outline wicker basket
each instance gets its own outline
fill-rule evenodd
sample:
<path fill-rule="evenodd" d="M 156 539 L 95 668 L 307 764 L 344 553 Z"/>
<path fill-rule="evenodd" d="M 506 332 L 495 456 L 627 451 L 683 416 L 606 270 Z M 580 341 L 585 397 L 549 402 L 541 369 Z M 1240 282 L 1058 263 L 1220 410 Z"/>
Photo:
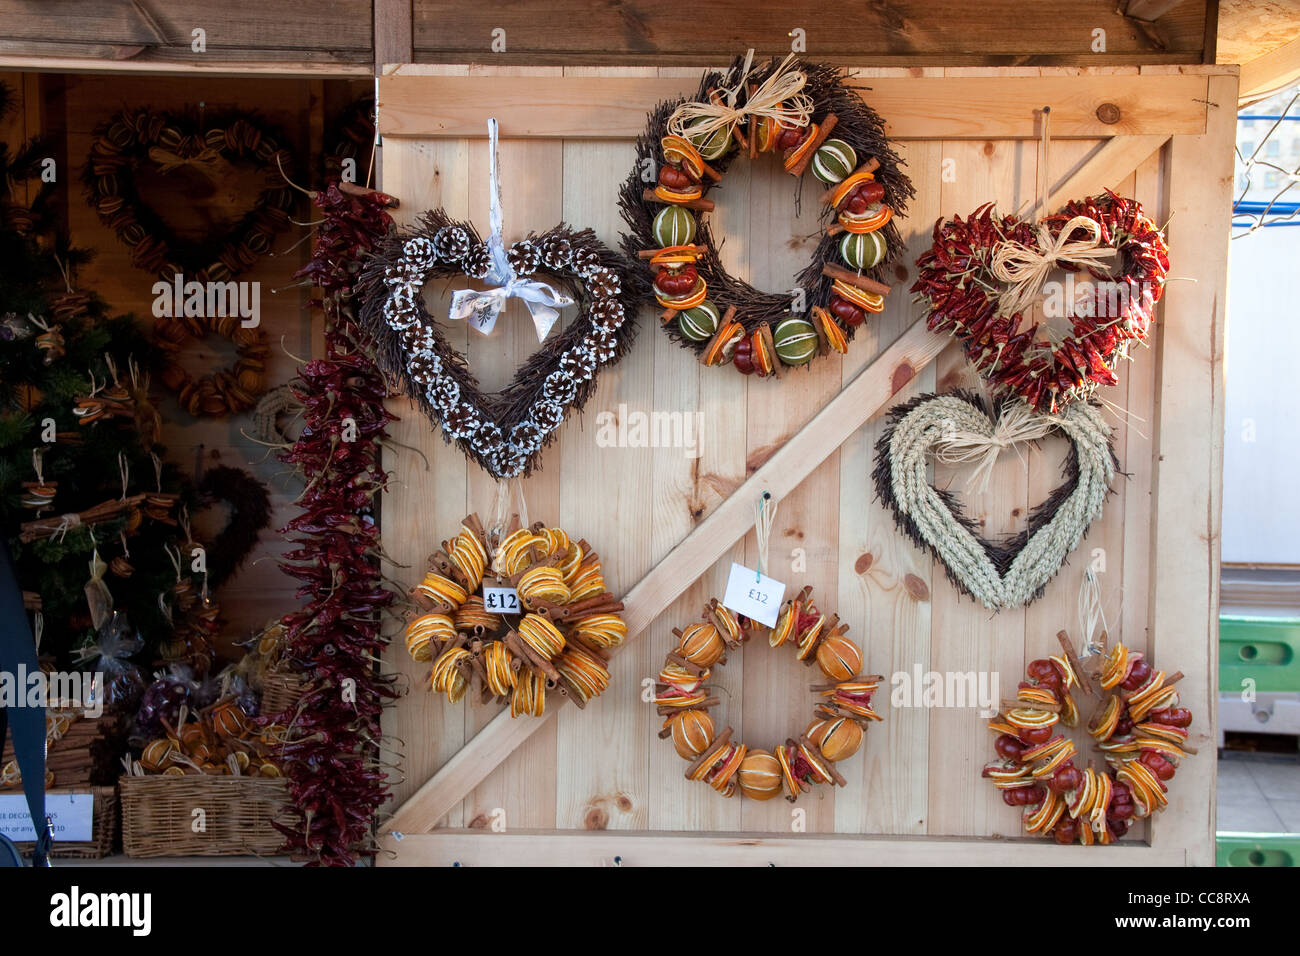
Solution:
<path fill-rule="evenodd" d="M 305 681 L 299 675 L 285 672 L 271 672 L 263 678 L 263 694 L 260 711 L 263 715 L 277 715 L 291 710 L 295 707 L 305 688 Z"/>
<path fill-rule="evenodd" d="M 80 787 L 52 790 L 46 793 L 91 793 L 93 797 L 92 839 L 88 841 L 65 842 L 57 841 L 52 844 L 51 856 L 55 858 L 72 859 L 100 859 L 112 853 L 117 833 L 117 819 L 118 795 L 115 786 L 94 787 Z M 34 845 L 28 841 L 15 844 L 26 855 Z"/>
<path fill-rule="evenodd" d="M 275 855 L 283 846 L 284 838 L 270 823 L 288 805 L 287 783 L 284 779 L 199 775 L 179 776 L 131 776 L 120 779 L 123 815 L 122 840 L 127 857 Z M 199 833 L 193 829 L 199 818 L 205 826 Z M 194 816 L 196 808 L 205 811 L 201 818 Z"/>

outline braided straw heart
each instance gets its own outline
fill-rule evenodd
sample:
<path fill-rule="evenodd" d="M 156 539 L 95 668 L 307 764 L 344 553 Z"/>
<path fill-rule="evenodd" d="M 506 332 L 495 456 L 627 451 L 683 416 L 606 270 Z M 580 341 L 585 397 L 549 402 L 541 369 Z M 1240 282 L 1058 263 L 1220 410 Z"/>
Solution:
<path fill-rule="evenodd" d="M 960 589 L 991 610 L 1020 607 L 1037 598 L 1101 512 L 1117 467 L 1111 444 L 1111 434 L 1098 409 L 1087 403 L 1073 403 L 1047 421 L 1072 443 L 1066 466 L 1068 480 L 1031 514 L 1026 531 L 1007 542 L 996 545 L 976 535 L 974 522 L 960 513 L 950 493 L 937 490 L 926 477 L 930 458 L 956 433 L 987 436 L 990 443 L 998 442 L 998 422 L 991 419 L 974 395 L 953 393 L 923 396 L 890 412 L 890 425 L 878 443 L 874 477 L 880 498 L 890 505 L 900 529 L 943 563 L 951 580 Z"/>

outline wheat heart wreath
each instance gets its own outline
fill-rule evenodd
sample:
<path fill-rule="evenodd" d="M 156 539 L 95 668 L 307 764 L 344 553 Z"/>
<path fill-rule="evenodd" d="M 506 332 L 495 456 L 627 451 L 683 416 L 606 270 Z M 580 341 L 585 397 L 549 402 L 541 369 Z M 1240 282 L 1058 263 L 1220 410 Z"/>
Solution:
<path fill-rule="evenodd" d="M 1034 415 L 1016 400 L 1002 403 L 996 414 L 989 412 L 974 393 L 958 392 L 923 396 L 893 408 L 878 444 L 874 480 L 879 496 L 893 512 L 899 529 L 943 564 L 953 585 L 991 610 L 1023 606 L 1038 597 L 1100 513 L 1118 467 L 1111 442 L 1111 432 L 1096 405 L 1083 401 L 1071 403 L 1056 417 Z M 926 477 L 930 458 L 962 442 L 1000 450 L 1010 443 L 1003 425 L 1015 418 L 1042 433 L 1063 435 L 1071 442 L 1064 468 L 1066 480 L 1030 513 L 1026 529 L 1005 542 L 993 543 L 977 535 L 977 524 L 962 513 L 953 493 L 935 488 Z"/>
<path fill-rule="evenodd" d="M 630 346 L 635 327 L 635 302 L 624 259 L 601 243 L 590 229 L 576 231 L 563 224 L 505 247 L 497 179 L 496 122 L 489 121 L 492 234 L 485 243 L 470 223 L 453 220 L 442 208 L 424 213 L 414 231 L 389 235 L 365 266 L 359 284 L 364 300 L 361 319 L 375 342 L 377 364 L 396 380 L 449 440 L 498 480 L 528 475 L 570 409 L 580 409 L 594 390 L 597 371 L 621 358 Z M 485 279 L 492 288 L 482 292 L 464 290 L 454 293 L 448 320 L 466 320 L 481 333 L 489 333 L 507 298 L 518 297 L 529 307 L 541 344 L 502 391 L 484 393 L 461 352 L 451 345 L 443 328 L 426 310 L 422 289 L 430 279 Z M 554 330 L 559 308 L 576 303 L 579 314 L 558 332 Z M 547 277 L 564 292 L 538 279 Z"/>
<path fill-rule="evenodd" d="M 884 122 L 836 68 L 793 58 L 754 65 L 751 51 L 724 71 L 707 71 L 694 98 L 661 104 L 652 112 L 636 146 L 636 163 L 620 191 L 620 206 L 629 230 L 621 240 L 625 254 L 650 266 L 635 273 L 637 295 L 658 302 L 668 335 L 697 353 L 705 365 L 729 364 L 746 375 L 779 376 L 784 366 L 804 366 L 818 355 L 847 352 L 848 342 L 870 314 L 882 311 L 890 287 L 882 280 L 884 267 L 906 251 L 893 219 L 915 193 L 884 133 Z M 715 207 L 706 194 L 723 182 L 723 174 L 738 156 L 780 152 L 785 169 L 800 181 L 808 169 L 827 188 L 820 198 L 827 224 L 811 261 L 796 280 L 810 307 L 807 314 L 793 293 L 764 293 L 726 272 L 718 255 L 718 243 L 704 214 Z M 658 181 L 649 189 L 642 173 L 656 169 Z"/>

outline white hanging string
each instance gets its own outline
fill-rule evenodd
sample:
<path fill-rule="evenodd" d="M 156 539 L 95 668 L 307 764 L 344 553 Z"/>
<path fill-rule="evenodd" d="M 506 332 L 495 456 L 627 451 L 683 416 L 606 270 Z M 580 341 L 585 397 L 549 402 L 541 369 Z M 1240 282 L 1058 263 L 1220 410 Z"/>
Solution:
<path fill-rule="evenodd" d="M 771 531 L 774 524 L 777 511 L 777 502 L 766 490 L 758 500 L 755 511 L 755 530 L 758 554 L 756 574 L 756 581 L 760 580 L 764 569 L 768 564 L 768 557 Z"/>
<path fill-rule="evenodd" d="M 1083 640 L 1083 650 L 1080 657 L 1088 657 L 1105 653 L 1108 634 L 1108 629 L 1097 575 L 1090 562 L 1086 569 L 1079 593 L 1077 610 L 1080 629 Z M 1094 634 L 1099 638 L 1094 641 Z"/>

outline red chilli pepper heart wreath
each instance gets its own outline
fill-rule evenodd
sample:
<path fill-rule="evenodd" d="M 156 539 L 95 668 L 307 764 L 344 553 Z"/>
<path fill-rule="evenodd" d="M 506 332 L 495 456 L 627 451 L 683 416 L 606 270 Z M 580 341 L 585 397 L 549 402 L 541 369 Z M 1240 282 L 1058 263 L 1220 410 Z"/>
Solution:
<path fill-rule="evenodd" d="M 983 205 L 969 218 L 936 222 L 933 247 L 918 259 L 918 278 L 912 288 L 929 310 L 927 325 L 934 332 L 949 332 L 962 343 L 967 358 L 996 393 L 1017 395 L 1038 411 L 1054 413 L 1072 401 L 1088 398 L 1099 385 L 1117 385 L 1117 363 L 1128 357 L 1133 344 L 1145 341 L 1169 268 L 1168 248 L 1160 231 L 1137 202 L 1110 192 L 1067 204 L 1063 212 L 1043 219 L 1037 226 L 1014 216 L 997 217 L 992 204 Z M 1082 266 L 1099 282 L 1076 302 L 1063 304 L 1072 311 L 1070 335 L 1045 338 L 1037 325 L 1022 328 L 1024 311 L 1035 297 L 1047 270 L 1054 265 L 1075 274 Z M 1103 268 L 1099 260 L 1113 249 L 1114 267 Z M 1096 251 L 1102 255 L 1072 261 L 1072 257 Z"/>
<path fill-rule="evenodd" d="M 679 645 L 667 655 L 656 686 L 657 713 L 666 720 L 658 736 L 671 739 L 679 756 L 691 762 L 685 774 L 687 780 L 703 781 L 727 798 L 738 792 L 751 800 L 766 801 L 784 793 L 791 803 L 817 783 L 847 784 L 833 765 L 854 755 L 861 746 L 866 725 L 881 719 L 871 707 L 871 698 L 883 679 L 878 675 L 859 675 L 863 660 L 861 649 L 845 636 L 848 626 L 818 610 L 812 600 L 812 587 L 805 587 L 796 597 L 786 602 L 772 629 L 737 615 L 712 598 L 700 620 L 683 630 L 674 629 Z M 810 666 L 815 662 L 831 683 L 812 687 L 820 699 L 814 707 L 814 718 L 799 739 L 790 738 L 770 751 L 750 747 L 731 739 L 731 726 L 717 733 L 708 710 L 719 703 L 704 683 L 714 667 L 725 665 L 727 650 L 737 650 L 750 638 L 750 628 L 768 630 L 768 644 L 774 648 L 789 644 L 796 649 L 796 660 Z"/>
<path fill-rule="evenodd" d="M 453 220 L 441 209 L 424 214 L 415 232 L 388 236 L 365 267 L 361 280 L 365 298 L 362 317 L 377 346 L 377 363 L 398 380 L 448 440 L 457 442 L 465 454 L 498 479 L 528 475 L 571 408 L 580 409 L 594 390 L 598 369 L 616 362 L 629 348 L 635 327 L 634 295 L 623 258 L 603 245 L 591 230 L 575 231 L 563 224 L 513 244 L 507 252 L 501 238 L 498 190 L 492 188 L 493 234 L 484 243 L 470 224 Z M 430 278 L 484 278 L 497 287 L 486 292 L 456 292 L 451 318 L 468 318 L 480 331 L 490 329 L 507 296 L 524 298 L 538 327 L 540 347 L 524 364 L 507 387 L 495 394 L 483 394 L 463 355 L 453 347 L 426 309 L 421 289 Z M 559 332 L 546 337 L 557 315 L 553 307 L 576 302 L 580 314 Z M 570 294 L 564 297 L 532 276 L 547 275 Z M 496 184 L 495 121 L 491 122 L 492 185 Z"/>
<path fill-rule="evenodd" d="M 620 206 L 630 230 L 621 240 L 626 255 L 648 261 L 649 270 L 637 277 L 637 294 L 658 301 L 667 332 L 709 365 L 731 364 L 743 374 L 780 375 L 783 366 L 804 366 L 816 355 L 847 352 L 848 342 L 870 314 L 882 311 L 889 286 L 882 281 L 883 267 L 903 253 L 902 239 L 892 220 L 915 193 L 884 133 L 883 121 L 833 67 L 788 58 L 753 67 L 751 51 L 724 72 L 707 72 L 694 99 L 662 104 L 650 114 L 647 129 L 638 140 L 636 163 L 620 192 Z M 827 187 L 821 201 L 835 221 L 826 228 L 811 262 L 796 280 L 812 305 L 808 317 L 794 311 L 795 302 L 790 293 L 766 294 L 727 273 L 720 260 L 708 221 L 695 217 L 715 208 L 707 196 L 737 156 L 781 152 L 785 169 L 799 180 L 808 169 Z M 641 171 L 658 167 L 657 185 L 647 189 Z"/>

